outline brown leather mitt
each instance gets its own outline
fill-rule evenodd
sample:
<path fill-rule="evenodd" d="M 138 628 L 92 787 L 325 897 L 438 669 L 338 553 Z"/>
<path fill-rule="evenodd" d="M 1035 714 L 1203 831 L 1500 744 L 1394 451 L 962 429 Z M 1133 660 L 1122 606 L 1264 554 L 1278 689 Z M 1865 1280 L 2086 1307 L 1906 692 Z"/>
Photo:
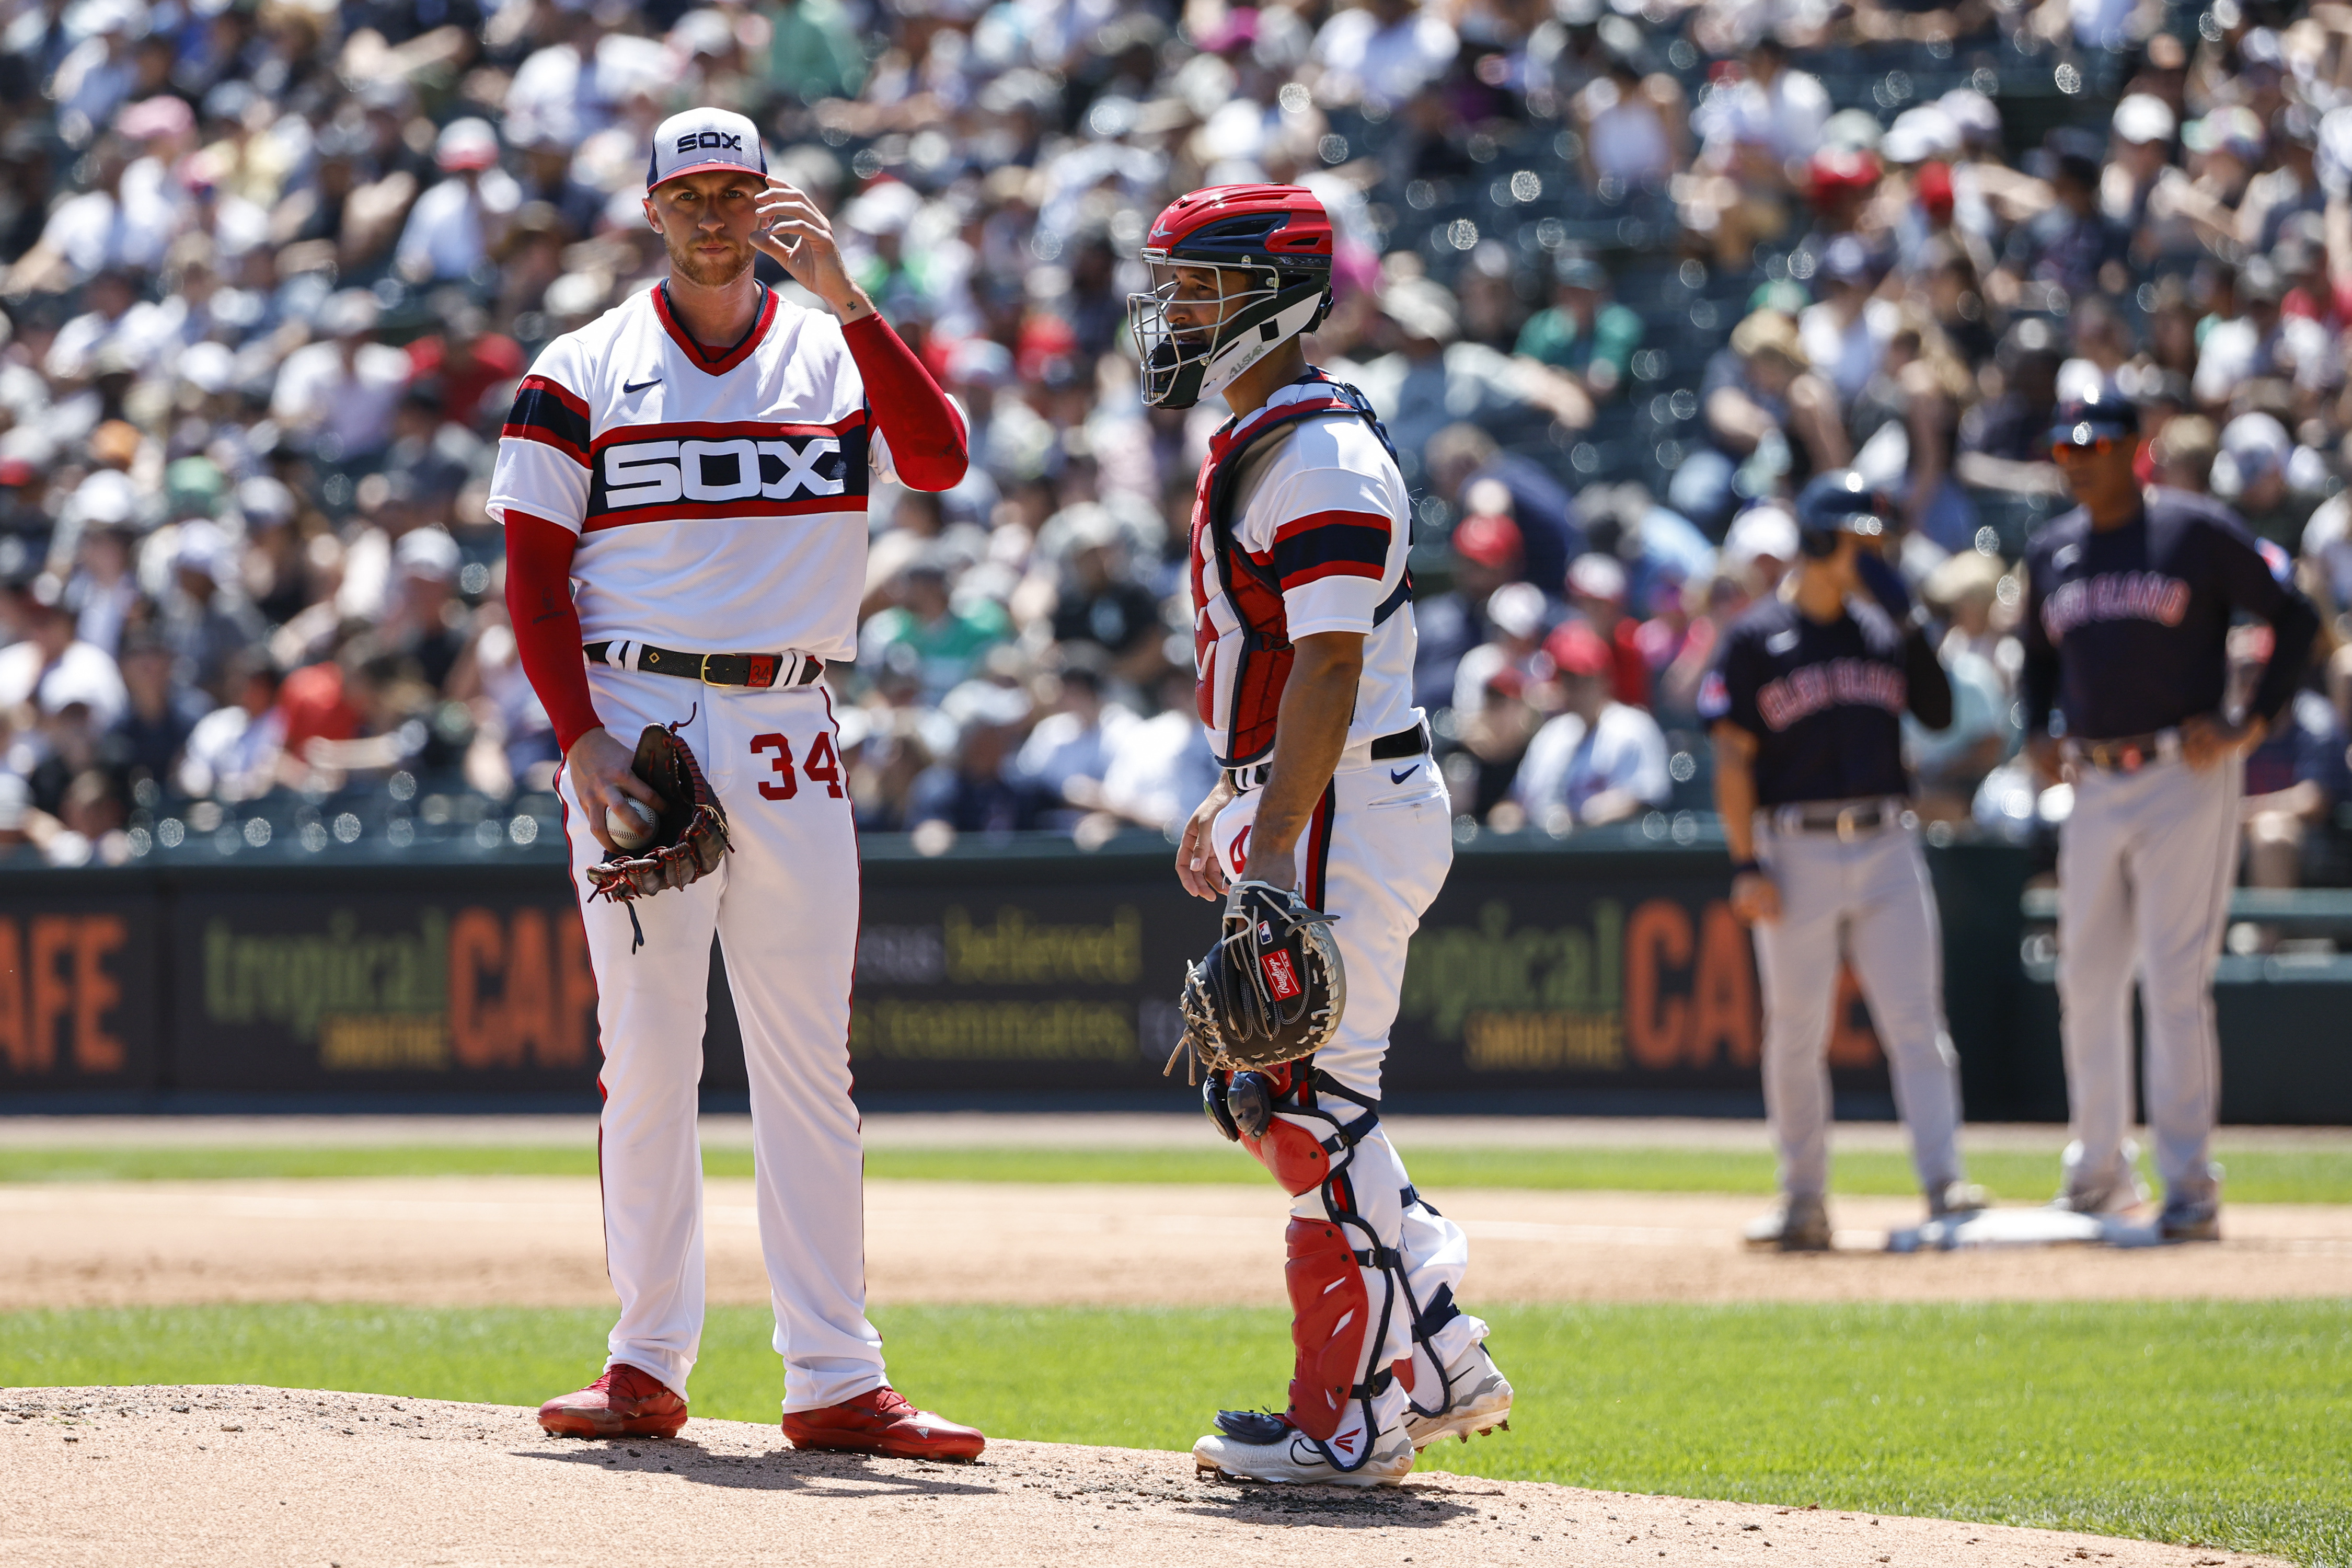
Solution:
<path fill-rule="evenodd" d="M 587 867 L 586 875 L 595 890 L 590 895 L 622 903 L 693 883 L 716 868 L 730 846 L 725 814 L 688 745 L 675 733 L 676 726 L 647 725 L 640 735 L 631 771 L 651 787 L 663 804 L 650 842 L 638 851 L 613 851 L 603 863 Z"/>

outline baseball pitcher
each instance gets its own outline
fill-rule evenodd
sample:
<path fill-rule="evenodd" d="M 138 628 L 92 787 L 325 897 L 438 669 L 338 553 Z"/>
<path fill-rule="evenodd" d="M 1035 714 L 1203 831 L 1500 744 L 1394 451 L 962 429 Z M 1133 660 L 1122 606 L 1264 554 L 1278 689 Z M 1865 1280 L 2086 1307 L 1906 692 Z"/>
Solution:
<path fill-rule="evenodd" d="M 2146 1031 L 2141 1089 L 2165 1194 L 2157 1226 L 2166 1240 L 2218 1239 L 2221 1172 L 2209 1156 L 2219 1105 L 2219 1055 L 2210 988 L 2238 858 L 2244 757 L 2300 686 L 2319 624 L 2315 607 L 2294 588 L 2289 555 L 2252 537 L 2234 514 L 2200 495 L 2139 485 L 2133 471 L 2137 410 L 2112 386 L 2097 386 L 2058 409 L 2050 439 L 2078 504 L 2036 536 L 2028 552 L 2023 693 L 2028 745 L 2046 779 L 2071 777 L 2074 799 L 2061 836 L 2058 983 L 2071 1124 L 2057 1207 L 2094 1214 L 2132 1208 L 2143 1196 L 2125 1137 L 2132 1114 L 2130 993 L 2137 972 Z M 2274 648 L 2242 720 L 2224 713 L 2227 628 L 2239 612 L 2268 621 Z M 2051 735 L 2053 710 L 2063 715 L 2063 741 Z"/>
<path fill-rule="evenodd" d="M 1293 1196 L 1286 1268 L 1297 1362 L 1286 1413 L 1223 1412 L 1193 1450 L 1201 1468 L 1262 1480 L 1396 1484 L 1427 1443 L 1505 1424 L 1512 1392 L 1482 1346 L 1488 1328 L 1454 1305 L 1467 1258 L 1464 1234 L 1418 1196 L 1379 1122 L 1381 1067 L 1398 1005 L 1408 942 L 1452 862 L 1450 809 L 1411 689 L 1414 650 L 1407 491 L 1384 431 L 1362 395 L 1307 366 L 1299 340 L 1329 310 L 1333 235 L 1324 208 L 1302 187 L 1248 184 L 1203 189 L 1176 199 L 1158 216 L 1144 243 L 1154 289 L 1129 300 L 1149 405 L 1181 409 L 1220 392 L 1234 416 L 1216 435 L 1198 480 L 1189 552 L 1200 714 L 1224 773 L 1183 832 L 1176 869 L 1189 892 L 1227 902 L 1227 934 L 1187 988 L 1187 1044 L 1209 1071 L 1205 1106 L 1226 1137 L 1240 1139 Z"/>
<path fill-rule="evenodd" d="M 604 1097 L 598 1146 L 609 1271 L 621 1302 L 603 1376 L 541 1410 L 551 1434 L 662 1437 L 681 1428 L 705 1313 L 700 1164 L 696 1128 L 709 949 L 718 937 L 743 1035 L 756 1149 L 757 1215 L 785 1371 L 782 1431 L 797 1446 L 921 1458 L 971 1458 L 982 1434 L 913 1408 L 887 1384 L 879 1336 L 864 1316 L 861 1142 L 847 1051 L 859 870 L 824 666 L 852 656 L 866 563 L 868 479 L 890 471 L 914 489 L 948 489 L 966 470 L 966 430 L 951 405 L 846 274 L 826 217 L 793 185 L 770 175 L 756 126 L 740 114 L 700 109 L 669 118 L 656 131 L 643 211 L 668 250 L 667 278 L 548 346 L 521 384 L 502 438 L 488 510 L 507 531 L 509 607 L 524 665 L 565 750 L 561 792 L 597 991 Z M 753 277 L 754 251 L 772 257 L 832 314 L 786 302 Z"/>

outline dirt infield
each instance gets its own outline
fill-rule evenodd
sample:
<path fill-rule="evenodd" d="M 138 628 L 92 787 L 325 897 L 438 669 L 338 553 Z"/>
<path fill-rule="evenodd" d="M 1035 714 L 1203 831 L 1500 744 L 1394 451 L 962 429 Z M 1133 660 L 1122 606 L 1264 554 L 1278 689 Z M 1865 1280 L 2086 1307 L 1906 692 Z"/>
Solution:
<path fill-rule="evenodd" d="M 1200 1480 L 1186 1455 L 1009 1442 L 992 1445 L 979 1465 L 952 1466 L 796 1453 L 769 1426 L 697 1420 L 673 1442 L 577 1443 L 544 1437 L 526 1409 L 248 1387 L 0 1390 L 0 1460 L 14 1500 L 0 1515 L 0 1561 L 33 1565 L 322 1563 L 345 1568 L 401 1564 L 572 1563 L 607 1558 L 668 1564 L 844 1564 L 941 1560 L 989 1564 L 1134 1563 L 1182 1568 L 1276 1558 L 1294 1561 L 1421 1565 L 1562 1563 L 1610 1567 L 1701 1561 L 1716 1568 L 1903 1564 L 1914 1568 L 2248 1568 L 2278 1561 L 2213 1550 L 1950 1521 L 1637 1496 L 1422 1472 L 1396 1489 L 1281 1489 Z"/>
<path fill-rule="evenodd" d="M 478 1177 L 0 1185 L 0 1309 L 244 1301 L 373 1301 L 453 1306 L 610 1304 L 593 1178 Z M 1443 1200 L 1475 1244 L 1467 1299 L 1479 1301 L 2032 1300 L 2352 1295 L 2352 1207 L 2241 1205 L 2228 1210 L 2221 1246 L 2124 1251 L 2080 1247 L 1894 1257 L 1876 1250 L 1887 1227 L 1917 1223 L 1916 1200 L 1853 1198 L 1838 1205 L 1841 1250 L 1832 1257 L 1786 1258 L 1746 1252 L 1735 1238 L 1759 1200 L 1708 1194 L 1461 1191 Z M 982 1184 L 874 1181 L 867 1188 L 869 1289 L 876 1303 L 959 1302 L 1193 1306 L 1282 1304 L 1282 1199 L 1271 1187 Z M 768 1300 L 749 1180 L 709 1182 L 706 1234 L 712 1301 L 759 1304 Z"/>

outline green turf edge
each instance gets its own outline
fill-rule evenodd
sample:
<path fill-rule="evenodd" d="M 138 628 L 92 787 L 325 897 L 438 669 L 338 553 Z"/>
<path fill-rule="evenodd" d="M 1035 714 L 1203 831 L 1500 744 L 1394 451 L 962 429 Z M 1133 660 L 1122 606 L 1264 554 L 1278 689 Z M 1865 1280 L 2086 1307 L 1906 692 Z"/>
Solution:
<path fill-rule="evenodd" d="M 2352 1301 L 1520 1307 L 1493 1312 L 1495 1351 L 1519 1390 L 1511 1433 L 1433 1451 L 1424 1468 L 1619 1490 L 1931 1516 L 2108 1533 L 2283 1555 L 2316 1568 L 2352 1565 L 2352 1454 L 2341 1420 L 2352 1394 Z M 610 1314 L 598 1310 L 436 1310 L 358 1306 L 236 1306 L 0 1313 L 0 1385 L 245 1382 L 529 1405 L 593 1376 Z M 921 1401 L 1004 1436 L 1182 1450 L 1215 1407 L 1277 1402 L 1288 1363 L 1284 1315 L 1273 1310 L 935 1308 L 877 1310 L 896 1383 Z M 703 1415 L 772 1421 L 782 1384 L 764 1310 L 727 1308 L 711 1312 L 693 1394 Z"/>
<path fill-rule="evenodd" d="M 596 1167 L 593 1147 L 418 1145 L 367 1147 L 0 1147 L 0 1182 L 329 1177 L 593 1174 Z M 1415 1182 L 1425 1190 L 1492 1186 L 1550 1190 L 1675 1191 L 1770 1194 L 1774 1182 L 1773 1160 L 1764 1152 L 1663 1148 L 1549 1149 L 1429 1147 L 1404 1151 Z M 867 1151 L 866 1173 L 882 1179 L 1255 1184 L 1267 1179 L 1248 1155 L 1205 1134 L 1200 1147 L 1188 1149 L 879 1148 Z M 2227 1198 L 2237 1202 L 2352 1203 L 2352 1151 L 2284 1151 L 2223 1146 Z M 2057 1187 L 2057 1142 L 2047 1151 L 1981 1150 L 1970 1159 L 1971 1173 L 2003 1198 L 2038 1200 Z M 1853 1195 L 1901 1195 L 1916 1191 L 1907 1157 L 1892 1152 L 1855 1151 L 1834 1156 L 1833 1191 Z M 706 1173 L 716 1177 L 745 1177 L 752 1172 L 749 1149 L 721 1146 L 706 1152 Z"/>

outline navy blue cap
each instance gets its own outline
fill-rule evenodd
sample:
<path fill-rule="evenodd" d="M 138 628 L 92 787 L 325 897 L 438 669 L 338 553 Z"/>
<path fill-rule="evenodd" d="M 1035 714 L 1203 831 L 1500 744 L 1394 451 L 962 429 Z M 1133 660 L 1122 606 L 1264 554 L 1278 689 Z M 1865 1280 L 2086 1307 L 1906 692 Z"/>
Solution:
<path fill-rule="evenodd" d="M 1861 475 L 1851 469 L 1835 469 L 1817 475 L 1799 492 L 1794 507 L 1801 544 L 1808 554 L 1825 555 L 1834 547 L 1834 535 L 1844 531 L 1874 538 L 1886 531 L 1885 498 Z"/>
<path fill-rule="evenodd" d="M 2101 382 L 2058 405 L 2049 437 L 2053 444 L 2081 445 L 2098 438 L 2116 439 L 2135 435 L 2139 427 L 2138 411 L 2134 403 L 2111 384 Z"/>

